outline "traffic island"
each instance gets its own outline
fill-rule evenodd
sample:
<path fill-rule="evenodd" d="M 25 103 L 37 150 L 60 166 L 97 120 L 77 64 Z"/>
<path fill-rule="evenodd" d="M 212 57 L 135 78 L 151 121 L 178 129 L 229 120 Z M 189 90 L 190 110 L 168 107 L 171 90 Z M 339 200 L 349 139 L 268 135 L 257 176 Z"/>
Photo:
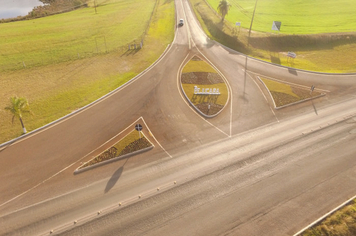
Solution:
<path fill-rule="evenodd" d="M 220 113 L 226 105 L 229 96 L 227 87 L 224 80 L 218 73 L 214 68 L 197 56 L 195 56 L 184 66 L 181 77 L 181 88 L 186 98 L 189 102 L 194 108 L 199 113 L 205 117 L 214 117 Z"/>
<path fill-rule="evenodd" d="M 325 95 L 326 94 L 315 90 L 315 86 L 308 87 L 289 84 L 279 81 L 262 77 L 257 77 L 262 83 L 268 91 L 273 101 L 275 109 L 279 109 L 285 107 L 314 99 Z"/>
<path fill-rule="evenodd" d="M 80 166 L 74 171 L 74 174 L 80 173 L 84 171 L 116 161 L 134 155 L 150 150 L 155 146 L 146 138 L 143 132 L 139 132 L 133 129 L 131 132 L 119 141 L 112 146 L 106 150 Z"/>

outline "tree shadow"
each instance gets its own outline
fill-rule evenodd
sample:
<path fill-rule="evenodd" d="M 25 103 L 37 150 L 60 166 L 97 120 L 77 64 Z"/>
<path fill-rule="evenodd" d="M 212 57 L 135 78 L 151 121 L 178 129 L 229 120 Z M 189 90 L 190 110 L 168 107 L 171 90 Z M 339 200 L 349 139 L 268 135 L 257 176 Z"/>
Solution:
<path fill-rule="evenodd" d="M 289 51 L 311 51 L 332 49 L 338 46 L 346 45 L 356 43 L 356 34 L 349 33 L 344 35 L 332 34 L 303 35 L 272 35 L 252 37 L 249 40 L 250 45 L 255 48 L 258 49 L 268 50 L 272 52 Z"/>
<path fill-rule="evenodd" d="M 224 32 L 224 28 L 225 26 L 224 22 L 220 21 L 217 23 L 213 22 L 212 20 L 205 17 L 202 17 L 203 20 L 213 38 L 218 39 L 225 45 L 230 48 L 235 50 L 241 53 L 247 54 L 249 53 L 249 49 L 236 37 L 238 36 L 232 36 Z M 207 47 L 212 46 L 215 44 L 211 43 L 206 45 Z"/>
<path fill-rule="evenodd" d="M 109 180 L 105 188 L 104 193 L 106 193 L 110 191 L 115 185 L 121 176 L 125 165 L 127 162 L 129 158 L 127 158 L 125 162 L 120 168 L 116 170 Z"/>

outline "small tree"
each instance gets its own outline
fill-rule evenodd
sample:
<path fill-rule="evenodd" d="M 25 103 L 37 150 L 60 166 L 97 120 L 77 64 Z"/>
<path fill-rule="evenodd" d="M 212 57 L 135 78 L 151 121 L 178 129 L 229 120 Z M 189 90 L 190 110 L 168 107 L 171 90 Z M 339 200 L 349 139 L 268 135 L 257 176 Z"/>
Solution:
<path fill-rule="evenodd" d="M 221 0 L 217 8 L 219 14 L 222 15 L 222 20 L 223 22 L 225 17 L 228 13 L 229 9 L 230 9 L 231 5 L 227 0 Z"/>
<path fill-rule="evenodd" d="M 12 113 L 13 117 L 12 118 L 12 124 L 14 121 L 15 117 L 20 119 L 21 124 L 23 129 L 23 133 L 25 133 L 27 132 L 22 119 L 22 114 L 25 113 L 32 113 L 29 108 L 29 104 L 26 98 L 20 98 L 16 96 L 10 98 L 10 105 L 4 108 L 6 110 Z"/>

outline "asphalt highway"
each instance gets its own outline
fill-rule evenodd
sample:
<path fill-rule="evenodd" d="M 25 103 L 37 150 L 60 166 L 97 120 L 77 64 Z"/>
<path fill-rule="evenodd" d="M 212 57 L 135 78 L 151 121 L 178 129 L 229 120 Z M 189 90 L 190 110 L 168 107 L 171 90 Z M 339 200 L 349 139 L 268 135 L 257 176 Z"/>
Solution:
<path fill-rule="evenodd" d="M 356 181 L 355 137 L 356 129 L 356 75 L 331 75 L 314 73 L 281 67 L 250 58 L 222 46 L 206 37 L 200 28 L 187 1 L 176 0 L 177 18 L 185 18 L 185 26 L 177 27 L 174 41 L 163 55 L 152 67 L 106 98 L 56 124 L 13 143 L 0 150 L 0 235 L 49 235 L 52 229 L 54 233 L 71 235 L 291 235 L 356 193 L 354 186 Z M 226 80 L 230 91 L 230 99 L 221 114 L 212 119 L 204 119 L 190 107 L 179 88 L 180 73 L 183 67 L 194 55 L 198 55 L 210 62 Z M 147 136 L 156 147 L 151 151 L 76 175 L 72 173 L 80 164 L 104 150 L 133 128 L 136 123 L 141 123 Z M 268 94 L 258 82 L 259 75 L 310 87 L 315 84 L 317 90 L 326 92 L 324 97 L 275 111 Z"/>

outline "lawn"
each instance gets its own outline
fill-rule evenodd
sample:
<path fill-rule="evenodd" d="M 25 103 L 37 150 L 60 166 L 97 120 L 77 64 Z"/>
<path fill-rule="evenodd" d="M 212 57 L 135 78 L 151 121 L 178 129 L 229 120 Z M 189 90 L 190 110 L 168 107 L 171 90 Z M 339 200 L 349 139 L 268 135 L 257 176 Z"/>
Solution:
<path fill-rule="evenodd" d="M 80 58 L 92 56 L 98 53 L 106 53 L 124 47 L 133 42 L 139 43 L 143 39 L 157 0 L 132 0 L 129 5 L 125 0 L 112 0 L 107 3 L 99 6 L 96 15 L 94 8 L 90 7 L 52 16 L 31 20 L 13 22 L 0 24 L 0 50 L 1 54 L 0 61 L 0 71 L 22 69 L 25 65 L 26 67 L 41 66 L 66 61 L 76 60 Z M 137 16 L 141 17 L 137 21 Z"/>
<path fill-rule="evenodd" d="M 305 88 L 298 87 L 283 83 L 273 80 L 260 77 L 261 81 L 264 83 L 271 94 L 277 108 L 283 106 L 308 99 L 315 97 L 322 95 L 321 94 L 320 92 L 314 91 L 311 94 L 309 89 Z"/>
<path fill-rule="evenodd" d="M 273 21 L 282 21 L 280 33 L 287 34 L 312 34 L 323 33 L 346 32 L 354 32 L 356 27 L 356 14 L 354 14 L 354 8 L 355 4 L 354 0 L 341 0 L 336 2 L 332 0 L 294 1 L 278 0 L 266 0 L 257 2 L 252 31 L 271 32 L 272 25 Z M 240 22 L 242 27 L 249 29 L 256 0 L 228 0 L 232 6 L 228 14 L 225 19 L 233 23 Z M 217 9 L 220 0 L 205 0 L 211 5 L 213 9 Z"/>
<path fill-rule="evenodd" d="M 250 56 L 272 63 L 306 70 L 333 73 L 345 73 L 356 72 L 356 67 L 354 62 L 356 59 L 356 34 L 354 30 L 356 21 L 352 20 L 356 17 L 352 12 L 350 5 L 351 1 L 342 1 L 343 4 L 320 0 L 312 1 L 288 1 L 288 5 L 284 4 L 282 0 L 272 1 L 259 1 L 257 6 L 256 13 L 252 29 L 251 37 L 249 37 L 249 30 L 255 0 L 249 0 L 239 1 L 239 5 L 248 12 L 245 12 L 239 8 L 236 0 L 230 1 L 232 5 L 224 23 L 221 22 L 221 17 L 216 14 L 216 7 L 219 0 L 190 0 L 199 21 L 206 34 L 211 38 L 235 50 Z M 284 19 L 292 18 L 294 17 L 307 18 L 307 24 L 298 21 L 298 26 L 292 27 L 287 26 Z M 281 33 L 271 31 L 272 21 L 282 21 Z M 289 51 L 295 52 L 297 57 L 292 60 L 286 56 Z M 267 24 L 260 24 L 265 22 L 258 19 L 262 16 L 269 19 Z M 314 8 L 310 7 L 303 11 L 299 9 L 311 4 L 315 4 Z M 241 29 L 234 24 L 237 22 L 243 23 Z M 279 3 L 277 8 L 272 9 L 269 7 Z M 249 14 L 248 22 L 242 18 Z M 322 8 L 316 8 L 319 2 Z M 305 17 L 300 15 L 305 13 Z M 210 2 L 211 6 L 206 3 Z M 329 20 L 332 20 L 332 25 Z"/>
<path fill-rule="evenodd" d="M 0 143 L 4 142 L 21 135 L 21 125 L 17 120 L 11 125 L 11 114 L 2 109 L 8 104 L 10 97 L 14 95 L 28 98 L 34 116 L 24 116 L 24 122 L 28 131 L 33 130 L 76 110 L 95 100 L 123 84 L 145 69 L 156 60 L 173 40 L 175 23 L 174 12 L 174 2 L 165 0 L 133 1 L 129 4 L 125 1 L 117 1 L 111 0 L 97 7 L 97 15 L 93 8 L 84 9 L 34 20 L 0 24 L 0 35 L 8 38 L 0 43 L 0 47 L 5 48 L 5 44 L 11 48 L 20 47 L 17 51 L 24 51 L 37 61 L 51 57 L 43 52 L 44 42 L 51 42 L 58 52 L 67 55 L 61 51 L 73 52 L 77 55 L 76 49 L 82 47 L 89 50 L 94 50 L 94 53 L 62 61 L 60 55 L 53 56 L 53 62 L 32 65 L 25 60 L 26 67 L 11 67 L 12 63 L 6 61 L 5 65 L 0 63 Z M 64 29 L 58 26 L 62 20 L 64 26 L 69 28 L 63 31 L 70 31 L 72 36 L 82 29 L 80 42 L 62 39 L 57 41 L 56 37 L 49 37 Z M 113 48 L 109 53 L 104 52 L 105 45 L 98 42 L 98 47 L 101 51 L 97 54 L 95 42 L 87 42 L 86 37 L 90 37 L 90 30 L 94 36 L 97 32 L 105 32 L 107 48 Z M 143 39 L 144 45 L 142 49 L 128 51 L 126 43 L 136 41 L 139 34 L 139 40 Z M 41 21 L 42 28 L 35 36 L 25 29 L 30 23 L 34 25 Z M 7 58 L 21 58 L 21 53 L 9 54 Z M 73 21 L 69 27 L 66 22 L 69 16 L 73 19 L 78 17 L 78 21 Z M 11 49 L 5 49 L 1 54 L 0 60 L 4 60 L 4 55 Z M 81 17 L 92 22 L 87 25 L 80 21 Z M 122 24 L 111 25 L 115 19 L 121 20 Z M 7 32 L 12 32 L 12 38 L 2 31 L 6 28 Z M 89 24 L 96 25 L 96 28 L 86 29 Z M 113 40 L 110 44 L 109 33 L 113 35 Z M 143 6 L 136 11 L 133 6 Z M 30 44 L 31 50 L 26 48 L 26 44 Z M 140 21 L 135 17 L 140 14 Z M 6 64 L 7 70 L 2 69 Z M 36 42 L 32 37 L 38 38 Z M 147 12 L 149 7 L 151 12 Z"/>

